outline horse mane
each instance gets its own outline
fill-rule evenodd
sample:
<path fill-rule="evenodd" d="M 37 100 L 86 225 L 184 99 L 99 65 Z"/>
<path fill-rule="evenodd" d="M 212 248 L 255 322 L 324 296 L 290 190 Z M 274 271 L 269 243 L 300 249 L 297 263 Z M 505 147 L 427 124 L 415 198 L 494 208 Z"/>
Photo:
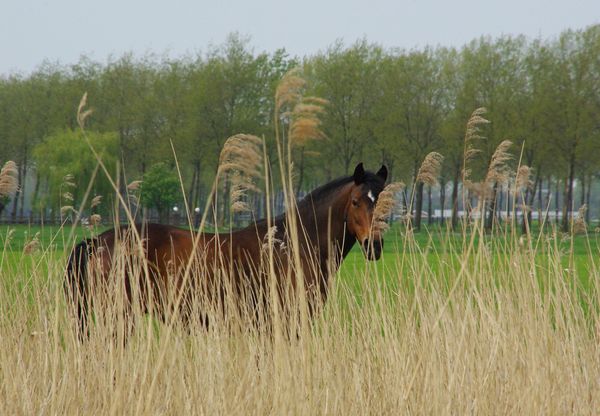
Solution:
<path fill-rule="evenodd" d="M 354 180 L 353 176 L 342 176 L 344 177 L 339 177 L 317 188 L 305 195 L 302 199 L 297 202 L 298 211 L 300 212 L 305 208 L 312 210 L 313 205 L 317 202 L 325 200 L 336 190 Z M 382 179 L 374 173 L 367 171 L 366 170 L 363 183 L 377 195 L 383 190 L 384 185 Z M 284 221 L 287 214 L 287 210 L 272 219 L 273 225 L 279 225 Z M 250 227 L 267 224 L 267 218 L 256 221 L 255 225 L 251 223 Z"/>
<path fill-rule="evenodd" d="M 315 202 L 328 197 L 331 192 L 353 181 L 354 180 L 353 176 L 344 176 L 333 180 L 315 189 L 306 195 L 298 204 L 299 205 L 307 201 Z M 366 171 L 363 182 L 368 188 L 373 190 L 377 196 L 383 189 L 383 182 L 381 178 L 374 173 Z"/>

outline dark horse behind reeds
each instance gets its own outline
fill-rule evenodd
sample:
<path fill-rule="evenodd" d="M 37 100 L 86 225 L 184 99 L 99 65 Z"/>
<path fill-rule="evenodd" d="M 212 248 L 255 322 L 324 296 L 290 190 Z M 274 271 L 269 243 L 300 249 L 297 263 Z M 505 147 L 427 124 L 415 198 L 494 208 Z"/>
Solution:
<path fill-rule="evenodd" d="M 217 298 L 224 293 L 220 279 L 227 275 L 235 293 L 244 290 L 253 296 L 266 286 L 270 275 L 276 274 L 277 284 L 297 287 L 296 277 L 301 274 L 309 303 L 325 302 L 331 275 L 337 271 L 342 261 L 358 240 L 367 259 L 376 260 L 380 257 L 383 241 L 378 231 L 372 230 L 374 206 L 387 178 L 387 169 L 383 165 L 376 174 L 365 171 L 361 162 L 351 176 L 339 178 L 316 189 L 297 203 L 296 216 L 297 232 L 291 233 L 288 213 L 273 219 L 270 225 L 264 220 L 256 222 L 242 230 L 221 234 L 197 233 L 169 226 L 154 224 L 137 225 L 135 229 L 140 237 L 138 256 L 143 257 L 141 267 L 122 266 L 120 274 L 114 272 L 120 257 L 135 256 L 136 248 L 134 243 L 129 251 L 119 244 L 132 230 L 127 225 L 107 231 L 92 239 L 85 240 L 75 246 L 69 257 L 67 268 L 66 291 L 76 311 L 80 334 L 88 333 L 88 315 L 95 288 L 111 283 L 123 284 L 126 303 L 138 302 L 144 312 L 151 311 L 163 317 L 169 305 L 173 305 L 173 289 L 181 290 L 183 300 L 178 306 L 185 305 L 194 295 L 194 291 L 209 288 Z M 265 244 L 270 240 L 273 255 L 265 262 Z M 200 263 L 204 266 L 190 273 L 190 263 Z M 259 265 L 270 264 L 269 271 L 261 273 Z M 291 247 L 294 242 L 297 248 L 294 256 Z M 136 297 L 133 288 L 136 284 L 139 289 Z M 291 263 L 300 264 L 300 272 Z"/>

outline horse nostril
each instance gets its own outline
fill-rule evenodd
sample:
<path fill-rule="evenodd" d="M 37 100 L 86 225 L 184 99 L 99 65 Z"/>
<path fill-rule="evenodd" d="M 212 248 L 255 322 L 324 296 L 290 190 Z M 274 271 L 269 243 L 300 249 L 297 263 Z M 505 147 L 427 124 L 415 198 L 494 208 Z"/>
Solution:
<path fill-rule="evenodd" d="M 382 248 L 382 246 L 381 241 L 377 240 L 373 242 L 373 247 L 375 251 L 376 252 L 380 252 Z"/>

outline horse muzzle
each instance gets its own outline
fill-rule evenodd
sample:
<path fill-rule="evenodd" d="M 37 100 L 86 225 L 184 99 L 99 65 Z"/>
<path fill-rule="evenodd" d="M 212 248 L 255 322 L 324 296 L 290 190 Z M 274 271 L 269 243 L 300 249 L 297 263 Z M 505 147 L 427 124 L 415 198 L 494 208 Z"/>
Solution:
<path fill-rule="evenodd" d="M 379 239 L 371 241 L 367 237 L 363 242 L 362 246 L 367 259 L 372 261 L 377 260 L 380 258 L 383 247 L 383 239 Z"/>

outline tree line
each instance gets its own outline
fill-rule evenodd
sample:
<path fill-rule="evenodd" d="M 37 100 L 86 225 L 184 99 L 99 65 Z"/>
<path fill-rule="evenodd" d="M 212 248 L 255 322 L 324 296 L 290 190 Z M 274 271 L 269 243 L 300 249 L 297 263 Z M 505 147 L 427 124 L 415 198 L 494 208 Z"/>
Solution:
<path fill-rule="evenodd" d="M 419 228 L 425 213 L 431 222 L 434 205 L 453 212 L 445 219 L 455 223 L 462 206 L 463 180 L 465 124 L 475 108 L 486 107 L 486 123 L 476 144 L 478 152 L 470 165 L 472 178 L 483 178 L 495 149 L 504 139 L 512 140 L 513 166 L 528 165 L 533 177 L 525 192 L 525 202 L 539 211 L 551 208 L 562 213 L 562 228 L 568 229 L 570 212 L 585 203 L 597 214 L 592 191 L 600 169 L 600 24 L 581 30 L 569 30 L 552 39 L 528 39 L 523 36 L 481 37 L 462 47 L 428 47 L 413 50 L 385 49 L 364 39 L 347 46 L 338 41 L 324 51 L 301 59 L 289 56 L 283 49 L 270 53 L 255 53 L 247 39 L 233 33 L 225 43 L 204 53 L 175 59 L 127 54 L 102 63 L 83 57 L 74 65 L 44 63 L 30 74 L 11 74 L 0 77 L 0 162 L 11 159 L 17 163 L 20 188 L 14 196 L 0 201 L 2 216 L 16 222 L 35 212 L 47 216 L 57 215 L 61 207 L 79 202 L 94 175 L 93 194 L 109 196 L 112 186 L 97 170 L 96 162 L 77 130 L 76 109 L 84 91 L 94 112 L 85 126 L 108 168 L 114 170 L 122 189 L 131 180 L 142 179 L 155 166 L 175 168 L 175 153 L 190 207 L 202 206 L 217 170 L 223 141 L 235 133 L 251 133 L 271 142 L 274 129 L 274 93 L 280 78 L 291 69 L 299 66 L 307 84 L 308 94 L 324 98 L 328 103 L 320 117 L 324 139 L 296 144 L 293 153 L 298 194 L 335 177 L 350 173 L 359 160 L 374 168 L 386 163 L 392 179 L 404 181 L 408 186 L 403 200 L 413 211 L 415 227 Z M 423 159 L 434 150 L 444 156 L 438 187 L 414 182 Z M 490 219 L 515 202 L 504 183 L 494 188 L 499 204 L 491 204 Z M 270 161 L 278 163 L 274 146 L 266 146 Z M 227 195 L 219 199 L 227 207 Z"/>

